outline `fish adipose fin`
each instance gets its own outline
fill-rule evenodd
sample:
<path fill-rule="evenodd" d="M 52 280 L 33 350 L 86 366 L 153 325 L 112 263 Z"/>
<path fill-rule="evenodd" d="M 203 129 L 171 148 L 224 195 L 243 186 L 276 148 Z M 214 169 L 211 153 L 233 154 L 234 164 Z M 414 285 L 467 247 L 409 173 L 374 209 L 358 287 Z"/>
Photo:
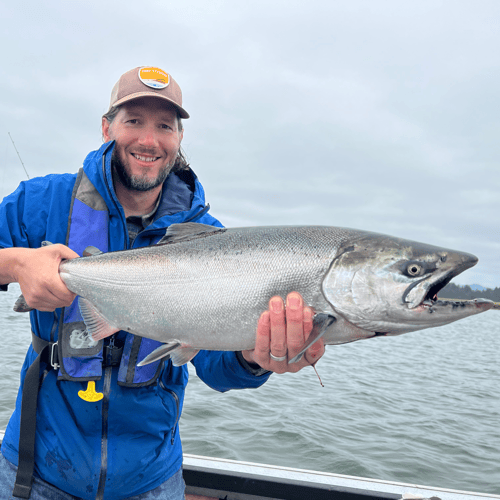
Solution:
<path fill-rule="evenodd" d="M 304 346 L 298 354 L 288 361 L 289 364 L 299 362 L 302 358 L 302 357 L 306 351 L 311 346 L 324 335 L 327 330 L 336 319 L 334 316 L 324 313 L 319 313 L 314 316 L 313 321 L 313 328 Z"/>
<path fill-rule="evenodd" d="M 158 245 L 169 243 L 175 243 L 181 241 L 188 241 L 199 238 L 204 237 L 208 235 L 226 231 L 226 229 L 216 227 L 209 225 L 192 222 L 186 222 L 188 223 L 173 224 L 167 229 L 166 233 L 158 243 Z"/>
<path fill-rule="evenodd" d="M 119 329 L 110 324 L 106 318 L 97 310 L 94 305 L 87 300 L 80 297 L 79 302 L 79 306 L 81 314 L 87 328 L 88 333 L 91 335 L 94 341 L 98 341 L 111 335 L 119 331 Z"/>
<path fill-rule="evenodd" d="M 182 348 L 180 342 L 176 340 L 173 340 L 160 346 L 138 363 L 138 366 L 143 366 L 160 359 L 166 356 L 170 355 L 174 366 L 180 366 L 191 360 L 200 350 L 187 347 Z"/>
<path fill-rule="evenodd" d="M 102 254 L 104 253 L 94 246 L 87 246 L 83 252 L 82 256 L 85 257 L 93 256 Z"/>

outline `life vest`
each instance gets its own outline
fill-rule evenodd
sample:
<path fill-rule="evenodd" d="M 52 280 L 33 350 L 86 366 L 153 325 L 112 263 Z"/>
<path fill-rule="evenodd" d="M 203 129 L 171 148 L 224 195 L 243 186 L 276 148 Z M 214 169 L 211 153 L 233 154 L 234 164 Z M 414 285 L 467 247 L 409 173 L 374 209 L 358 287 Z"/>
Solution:
<path fill-rule="evenodd" d="M 57 345 L 59 362 L 58 380 L 85 381 L 97 380 L 102 376 L 103 364 L 109 363 L 109 358 L 113 353 L 113 349 L 106 348 L 103 340 L 96 342 L 88 334 L 80 312 L 77 297 L 71 306 L 63 308 L 59 321 L 59 332 Z M 109 212 L 104 200 L 81 168 L 73 190 L 66 241 L 66 245 L 82 256 L 87 246 L 94 246 L 104 253 L 108 251 L 108 232 Z M 162 360 L 140 367 L 136 364 L 162 344 L 160 342 L 123 332 L 125 340 L 119 362 L 118 385 L 130 387 L 139 387 L 154 383 L 161 372 Z"/>

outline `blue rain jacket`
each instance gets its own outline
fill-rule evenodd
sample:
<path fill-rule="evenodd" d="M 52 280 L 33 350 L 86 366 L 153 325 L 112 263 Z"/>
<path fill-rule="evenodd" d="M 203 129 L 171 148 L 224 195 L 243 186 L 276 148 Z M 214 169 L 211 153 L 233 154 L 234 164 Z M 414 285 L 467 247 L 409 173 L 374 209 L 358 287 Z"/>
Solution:
<path fill-rule="evenodd" d="M 95 382 L 95 390 L 104 394 L 103 400 L 95 402 L 83 401 L 77 392 L 87 390 L 87 382 L 57 380 L 57 370 L 50 370 L 43 380 L 38 398 L 35 474 L 64 491 L 84 499 L 124 499 L 153 489 L 168 479 L 182 466 L 182 452 L 178 428 L 188 376 L 187 366 L 175 367 L 168 360 L 155 384 L 144 387 L 125 387 L 117 385 L 118 367 L 106 367 L 101 378 Z M 55 174 L 21 183 L 16 191 L 5 198 L 0 206 L 0 248 L 19 247 L 40 248 L 42 241 L 65 244 L 68 225 L 69 209 L 77 174 Z M 133 247 L 141 247 L 153 244 L 169 225 L 189 220 L 205 209 L 204 191 L 196 176 L 190 171 L 179 175 L 171 174 L 166 181 L 155 221 L 134 240 Z M 130 247 L 123 210 L 115 195 L 111 175 L 111 156 L 113 143 L 108 143 L 86 156 L 84 171 L 105 201 L 109 211 L 109 252 Z M 236 388 L 255 388 L 263 384 L 270 375 L 254 376 L 242 366 L 233 352 L 213 351 L 200 351 L 192 361 L 200 378 L 218 392 Z M 30 345 L 21 372 L 21 382 L 15 410 L 9 422 L 2 446 L 2 454 L 17 466 L 22 387 L 25 375 L 36 354 Z M 55 313 L 32 311 L 30 316 L 33 333 L 46 340 L 57 339 L 57 320 L 62 312 L 56 309 Z M 204 212 L 195 222 L 222 227 L 218 220 Z"/>

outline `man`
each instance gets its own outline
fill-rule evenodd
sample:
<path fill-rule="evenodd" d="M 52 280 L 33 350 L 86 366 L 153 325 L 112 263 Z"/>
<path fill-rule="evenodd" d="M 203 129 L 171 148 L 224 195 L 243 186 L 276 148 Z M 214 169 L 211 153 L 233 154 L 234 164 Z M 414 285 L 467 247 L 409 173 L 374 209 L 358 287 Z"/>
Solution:
<path fill-rule="evenodd" d="M 190 117 L 182 106 L 182 92 L 173 78 L 160 68 L 140 67 L 125 73 L 113 88 L 109 110 L 101 121 L 105 145 L 88 155 L 79 174 L 51 175 L 26 182 L 0 204 L 0 283 L 5 291 L 7 283 L 18 282 L 28 305 L 36 309 L 30 313 L 34 340 L 22 368 L 20 394 L 3 442 L 0 463 L 0 499 L 9 498 L 17 475 L 14 497 L 38 499 L 184 499 L 181 447 L 178 426 L 188 374 L 186 366 L 174 367 L 169 360 L 138 368 L 136 363 L 156 347 L 155 342 L 122 331 L 97 344 L 88 337 L 74 296 L 59 278 L 58 267 L 61 260 L 79 257 L 89 244 L 105 252 L 156 244 L 171 223 L 191 221 L 222 227 L 208 212 L 202 186 L 179 150 L 183 136 L 182 120 Z M 217 390 L 260 387 L 272 373 L 294 372 L 317 361 L 325 351 L 321 341 L 313 345 L 299 363 L 288 365 L 287 359 L 295 355 L 312 329 L 312 313 L 298 293 L 290 293 L 285 302 L 274 296 L 258 322 L 255 350 L 236 352 L 201 351 L 192 361 L 200 378 Z"/>

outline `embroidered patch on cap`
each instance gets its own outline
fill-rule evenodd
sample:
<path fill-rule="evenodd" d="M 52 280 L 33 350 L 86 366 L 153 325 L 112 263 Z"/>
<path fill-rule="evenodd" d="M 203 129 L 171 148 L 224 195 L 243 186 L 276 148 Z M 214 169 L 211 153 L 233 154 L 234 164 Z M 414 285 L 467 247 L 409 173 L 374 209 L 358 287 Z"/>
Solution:
<path fill-rule="evenodd" d="M 170 79 L 169 74 L 159 68 L 153 67 L 144 67 L 139 69 L 138 75 L 140 80 L 146 85 L 152 88 L 157 89 L 161 89 L 166 88 L 169 84 Z"/>

